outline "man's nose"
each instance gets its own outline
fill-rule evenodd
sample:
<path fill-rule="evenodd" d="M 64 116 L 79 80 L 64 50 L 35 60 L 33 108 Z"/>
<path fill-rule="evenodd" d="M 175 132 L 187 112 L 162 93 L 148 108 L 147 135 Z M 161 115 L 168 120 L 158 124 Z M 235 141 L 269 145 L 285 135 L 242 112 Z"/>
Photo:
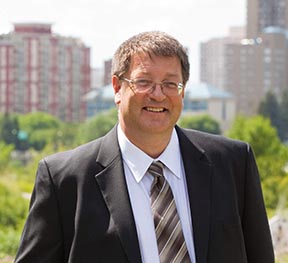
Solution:
<path fill-rule="evenodd" d="M 163 92 L 163 88 L 161 83 L 155 83 L 152 89 L 151 95 L 155 97 L 159 97 L 161 98 L 166 97 L 165 93 Z"/>

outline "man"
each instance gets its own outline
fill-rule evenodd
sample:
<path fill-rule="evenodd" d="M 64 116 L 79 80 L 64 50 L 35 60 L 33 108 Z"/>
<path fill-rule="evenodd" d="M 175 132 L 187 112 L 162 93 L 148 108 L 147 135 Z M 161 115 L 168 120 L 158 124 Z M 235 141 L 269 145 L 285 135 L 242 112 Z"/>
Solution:
<path fill-rule="evenodd" d="M 163 32 L 146 32 L 130 38 L 119 47 L 114 56 L 112 70 L 112 80 L 119 117 L 119 123 L 106 136 L 70 151 L 53 155 L 44 159 L 40 162 L 32 196 L 29 215 L 25 226 L 15 262 L 40 263 L 76 262 L 80 263 L 101 262 L 145 262 L 149 263 L 164 262 L 221 263 L 274 263 L 273 249 L 257 169 L 251 148 L 245 143 L 178 127 L 176 123 L 182 111 L 185 85 L 189 78 L 189 63 L 185 50 L 177 40 Z"/>

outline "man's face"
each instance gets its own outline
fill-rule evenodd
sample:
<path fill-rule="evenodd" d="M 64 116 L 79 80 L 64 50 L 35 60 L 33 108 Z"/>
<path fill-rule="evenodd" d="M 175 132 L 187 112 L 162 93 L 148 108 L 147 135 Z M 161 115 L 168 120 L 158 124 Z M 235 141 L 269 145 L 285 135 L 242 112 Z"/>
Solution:
<path fill-rule="evenodd" d="M 115 94 L 115 102 L 118 106 L 119 116 L 119 122 L 124 132 L 128 138 L 141 140 L 141 136 L 150 135 L 148 136 L 167 134 L 171 133 L 182 111 L 184 91 L 179 95 L 173 96 L 167 96 L 161 91 L 161 86 L 157 84 L 151 93 L 138 93 L 133 91 L 129 86 L 131 84 L 114 76 L 112 80 Z M 144 79 L 151 80 L 157 83 L 165 81 L 170 81 L 178 83 L 183 81 L 182 76 L 180 60 L 176 57 L 150 56 L 145 53 L 138 54 L 132 56 L 129 70 L 124 77 L 131 80 Z"/>

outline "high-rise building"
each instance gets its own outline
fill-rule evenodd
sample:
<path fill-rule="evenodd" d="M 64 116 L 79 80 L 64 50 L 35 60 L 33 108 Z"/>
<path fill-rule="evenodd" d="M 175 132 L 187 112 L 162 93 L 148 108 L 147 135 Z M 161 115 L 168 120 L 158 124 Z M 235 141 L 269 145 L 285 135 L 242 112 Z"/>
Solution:
<path fill-rule="evenodd" d="M 111 75 L 112 63 L 112 59 L 109 59 L 104 61 L 104 69 L 103 84 L 105 85 L 109 85 L 111 82 Z"/>
<path fill-rule="evenodd" d="M 41 111 L 49 113 L 65 121 L 71 122 L 75 122 L 84 120 L 86 116 L 86 102 L 82 100 L 82 95 L 86 93 L 90 90 L 90 49 L 83 44 L 79 39 L 57 35 L 52 32 L 51 28 L 51 24 L 37 23 L 23 23 L 14 25 L 14 31 L 4 35 L 0 35 L 0 112 L 11 112 L 26 113 L 36 111 Z"/>
<path fill-rule="evenodd" d="M 246 29 L 247 34 L 249 38 L 243 34 L 238 34 L 238 38 L 235 38 L 235 34 L 231 34 L 224 38 L 213 39 L 201 44 L 201 51 L 200 80 L 211 84 L 220 89 L 230 92 L 235 96 L 237 113 L 241 113 L 247 115 L 252 115 L 257 113 L 259 104 L 269 90 L 280 98 L 283 91 L 288 88 L 288 29 L 283 21 L 287 21 L 288 15 L 288 0 L 271 0 L 267 1 L 261 0 L 248 1 L 248 23 Z M 285 15 L 277 9 L 287 7 Z M 268 13 L 272 17 L 268 19 Z M 279 18 L 281 13 L 282 19 Z"/>
<path fill-rule="evenodd" d="M 261 33 L 262 33 L 265 28 L 270 27 L 279 27 L 283 29 L 288 29 L 288 0 L 247 0 L 247 38 L 252 38 L 256 37 Z"/>
<path fill-rule="evenodd" d="M 201 82 L 205 82 L 209 83 L 213 86 L 225 91 L 226 74 L 226 70 L 227 60 L 226 62 L 227 45 L 239 44 L 245 36 L 245 28 L 241 27 L 231 27 L 229 31 L 229 35 L 225 37 L 212 39 L 204 43 L 201 43 L 200 50 L 201 55 L 200 62 L 201 63 L 200 68 L 200 78 Z"/>

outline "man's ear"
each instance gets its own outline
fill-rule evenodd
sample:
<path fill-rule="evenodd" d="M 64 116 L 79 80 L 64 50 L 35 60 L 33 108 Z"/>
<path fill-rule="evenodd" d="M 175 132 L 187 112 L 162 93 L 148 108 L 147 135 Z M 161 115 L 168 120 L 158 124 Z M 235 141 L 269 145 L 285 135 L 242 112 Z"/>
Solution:
<path fill-rule="evenodd" d="M 182 98 L 183 100 L 185 96 L 185 87 L 187 86 L 184 85 L 181 96 Z"/>
<path fill-rule="evenodd" d="M 114 100 L 115 104 L 117 104 L 118 105 L 121 101 L 121 83 L 118 77 L 114 75 L 112 77 L 112 84 L 114 91 Z"/>

